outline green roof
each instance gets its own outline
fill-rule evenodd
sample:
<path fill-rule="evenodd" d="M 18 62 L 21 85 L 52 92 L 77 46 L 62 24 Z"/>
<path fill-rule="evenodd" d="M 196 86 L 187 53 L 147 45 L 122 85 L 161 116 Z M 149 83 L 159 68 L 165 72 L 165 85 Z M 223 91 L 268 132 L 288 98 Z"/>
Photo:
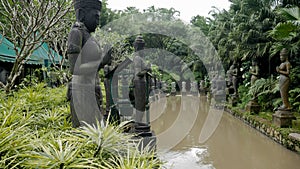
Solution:
<path fill-rule="evenodd" d="M 53 63 L 58 64 L 62 60 L 62 56 L 61 56 L 54 51 L 53 49 L 49 48 L 48 44 L 46 43 L 42 43 L 30 56 L 26 62 L 28 64 L 42 65 L 46 64 L 45 61 L 45 60 L 49 60 L 49 63 Z M 0 61 L 9 62 L 15 62 L 16 52 L 15 52 L 13 43 L 12 43 L 0 34 Z"/>

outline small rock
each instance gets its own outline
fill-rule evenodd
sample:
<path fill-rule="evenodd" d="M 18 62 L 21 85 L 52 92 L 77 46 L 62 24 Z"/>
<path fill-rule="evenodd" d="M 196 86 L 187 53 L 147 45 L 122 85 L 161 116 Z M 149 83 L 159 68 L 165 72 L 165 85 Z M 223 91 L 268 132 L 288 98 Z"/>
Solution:
<path fill-rule="evenodd" d="M 300 134 L 298 133 L 290 133 L 288 137 L 295 140 L 300 141 Z"/>

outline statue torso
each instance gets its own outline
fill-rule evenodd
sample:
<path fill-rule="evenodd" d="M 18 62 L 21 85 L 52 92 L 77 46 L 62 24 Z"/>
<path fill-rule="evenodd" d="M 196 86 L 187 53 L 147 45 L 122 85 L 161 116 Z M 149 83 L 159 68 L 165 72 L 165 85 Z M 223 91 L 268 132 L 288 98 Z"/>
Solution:
<path fill-rule="evenodd" d="M 78 80 L 83 83 L 89 83 L 95 80 L 95 77 L 97 80 L 98 75 L 95 75 L 95 73 L 90 74 L 84 73 L 82 72 L 84 72 L 82 68 L 83 64 L 87 64 L 100 59 L 101 55 L 99 46 L 95 39 L 93 38 L 86 28 L 83 23 L 77 22 L 73 25 L 73 26 L 69 35 L 68 42 L 68 56 L 70 63 L 70 70 L 73 76 L 79 76 L 80 74 L 80 77 L 75 77 L 81 80 Z M 99 68 L 96 68 L 95 72 L 97 72 Z"/>

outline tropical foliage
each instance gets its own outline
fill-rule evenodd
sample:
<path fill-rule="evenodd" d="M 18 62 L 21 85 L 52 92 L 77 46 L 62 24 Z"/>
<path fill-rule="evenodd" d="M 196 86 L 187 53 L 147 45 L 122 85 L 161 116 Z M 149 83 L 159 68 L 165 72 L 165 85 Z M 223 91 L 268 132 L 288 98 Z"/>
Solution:
<path fill-rule="evenodd" d="M 271 79 L 278 75 L 275 69 L 280 63 L 279 56 L 279 52 L 282 48 L 286 48 L 290 51 L 289 59 L 293 67 L 290 76 L 292 81 L 290 94 L 292 103 L 296 105 L 295 109 L 298 109 L 297 93 L 299 86 L 300 79 L 298 66 L 300 62 L 298 56 L 300 51 L 299 44 L 299 30 L 300 6 L 299 1 L 289 0 L 230 0 L 231 4 L 229 10 L 225 10 L 221 11 L 215 8 L 211 11 L 211 17 L 205 20 L 198 16 L 193 18 L 192 23 L 205 31 L 209 28 L 207 35 L 216 48 L 226 70 L 234 61 L 240 66 L 239 79 L 240 77 L 239 85 L 246 85 L 240 89 L 245 88 L 244 92 L 248 93 L 249 89 L 247 85 L 250 81 L 248 74 L 252 59 L 258 61 L 260 69 L 260 78 Z M 265 103 L 275 98 L 281 98 L 278 93 L 269 93 L 273 97 L 264 97 L 266 91 L 260 90 L 258 84 L 250 88 L 250 92 L 257 94 L 260 99 L 266 99 L 261 103 Z M 271 109 L 276 105 L 265 105 L 265 108 Z M 268 80 L 270 87 L 274 83 Z M 247 97 L 247 94 L 240 94 Z M 278 105 L 278 101 L 273 103 Z"/>
<path fill-rule="evenodd" d="M 36 0 L 27 1 L 23 1 L 1 0 L 0 7 L 1 18 L 4 22 L 0 22 L 0 33 L 5 37 L 10 40 L 13 44 L 13 49 L 16 55 L 15 57 L 15 61 L 5 84 L 0 81 L 0 86 L 8 92 L 13 88 L 15 84 L 17 79 L 21 74 L 25 64 L 35 49 L 41 46 L 43 42 L 54 41 L 61 36 L 60 32 L 64 32 L 67 26 L 69 28 L 68 22 L 64 21 L 69 19 L 68 15 L 71 10 L 71 1 L 63 1 L 59 0 L 51 1 L 44 1 L 40 2 Z M 55 42 L 54 45 L 58 45 Z"/>
<path fill-rule="evenodd" d="M 135 144 L 130 140 L 131 136 L 123 134 L 121 126 L 102 126 L 99 124 L 95 126 L 87 125 L 79 129 L 71 128 L 69 107 L 65 97 L 66 87 L 52 88 L 48 88 L 43 82 L 29 87 L 22 88 L 17 92 L 13 92 L 9 95 L 1 91 L 0 108 L 0 168 L 70 168 L 124 168 L 123 166 L 130 168 L 151 168 L 154 166 L 160 167 L 160 161 L 154 158 L 155 155 L 151 152 L 146 150 L 141 152 L 137 149 Z"/>

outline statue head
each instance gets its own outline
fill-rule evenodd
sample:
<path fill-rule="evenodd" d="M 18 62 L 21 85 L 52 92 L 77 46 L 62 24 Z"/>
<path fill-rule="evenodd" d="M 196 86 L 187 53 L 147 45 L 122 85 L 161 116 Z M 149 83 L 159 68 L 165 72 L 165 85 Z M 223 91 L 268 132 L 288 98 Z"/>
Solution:
<path fill-rule="evenodd" d="M 257 66 L 257 64 L 258 64 L 256 59 L 253 59 L 252 62 L 252 66 Z"/>
<path fill-rule="evenodd" d="M 288 57 L 288 50 L 285 48 L 283 48 L 280 52 L 280 59 L 281 61 L 285 61 Z"/>
<path fill-rule="evenodd" d="M 137 36 L 134 42 L 134 44 L 133 44 L 136 51 L 143 50 L 145 45 L 145 43 L 142 36 L 138 35 L 140 36 Z"/>
<path fill-rule="evenodd" d="M 102 4 L 100 0 L 74 0 L 74 6 L 76 14 L 76 18 L 78 22 L 82 22 L 85 25 L 89 32 L 94 32 L 96 28 L 99 24 L 101 7 Z"/>

